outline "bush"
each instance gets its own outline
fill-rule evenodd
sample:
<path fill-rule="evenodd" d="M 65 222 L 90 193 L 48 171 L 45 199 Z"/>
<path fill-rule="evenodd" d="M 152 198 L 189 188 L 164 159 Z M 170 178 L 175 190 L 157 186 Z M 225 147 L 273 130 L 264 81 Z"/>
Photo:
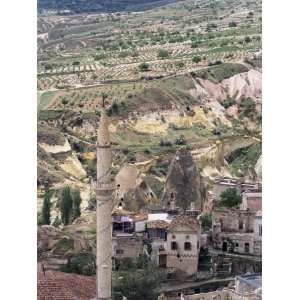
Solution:
<path fill-rule="evenodd" d="M 223 107 L 227 109 L 228 108 L 236 104 L 236 101 L 234 97 L 227 96 L 227 98 L 222 101 L 221 104 Z"/>
<path fill-rule="evenodd" d="M 187 142 L 184 136 L 185 135 L 181 135 L 180 137 L 175 140 L 175 144 L 178 145 L 186 145 Z"/>
<path fill-rule="evenodd" d="M 227 189 L 221 193 L 220 198 L 219 206 L 229 208 L 236 207 L 241 204 L 242 200 L 242 196 L 241 195 L 236 188 L 229 188 Z"/>
<path fill-rule="evenodd" d="M 169 57 L 170 55 L 168 51 L 164 49 L 159 49 L 157 53 L 157 57 L 163 59 L 165 59 Z"/>
<path fill-rule="evenodd" d="M 102 54 L 99 54 L 95 55 L 94 60 L 97 61 L 101 60 L 106 58 L 106 56 L 103 52 Z"/>
<path fill-rule="evenodd" d="M 172 143 L 170 141 L 164 140 L 163 139 L 159 141 L 161 142 L 158 144 L 162 147 L 168 147 L 172 146 Z"/>
<path fill-rule="evenodd" d="M 61 266 L 61 272 L 83 274 L 81 275 L 91 276 L 96 274 L 96 270 L 95 257 L 92 253 L 79 253 L 70 258 L 65 266 Z"/>
<path fill-rule="evenodd" d="M 142 62 L 144 63 L 141 63 L 138 67 L 141 72 L 145 72 L 150 70 L 150 65 L 148 63 Z"/>
<path fill-rule="evenodd" d="M 152 265 L 148 265 L 146 268 L 140 269 L 136 268 L 132 270 L 125 272 L 120 272 L 118 279 L 114 287 L 113 292 L 113 300 L 122 300 L 124 296 L 129 300 L 153 300 L 158 298 L 160 285 L 163 278 L 162 272 Z"/>
<path fill-rule="evenodd" d="M 244 41 L 247 43 L 250 43 L 251 42 L 251 38 L 248 36 L 246 36 Z"/>
<path fill-rule="evenodd" d="M 197 63 L 201 62 L 201 60 L 202 60 L 200 56 L 195 56 L 192 58 L 192 62 Z"/>
<path fill-rule="evenodd" d="M 228 26 L 231 27 L 237 27 L 237 23 L 233 21 L 231 22 L 229 22 Z"/>
<path fill-rule="evenodd" d="M 79 61 L 75 61 L 71 64 L 74 66 L 80 65 L 80 62 Z"/>
<path fill-rule="evenodd" d="M 256 106 L 255 102 L 252 98 L 248 97 L 247 98 L 243 97 L 241 100 L 239 108 L 239 112 L 241 117 L 245 117 L 252 118 L 256 115 Z"/>

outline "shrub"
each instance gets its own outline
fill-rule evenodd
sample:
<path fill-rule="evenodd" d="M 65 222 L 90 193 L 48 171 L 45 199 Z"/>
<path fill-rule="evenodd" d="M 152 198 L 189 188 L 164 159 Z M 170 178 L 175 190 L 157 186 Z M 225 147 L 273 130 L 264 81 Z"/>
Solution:
<path fill-rule="evenodd" d="M 94 60 L 97 61 L 101 60 L 106 58 L 106 55 L 103 53 L 95 55 Z"/>
<path fill-rule="evenodd" d="M 74 66 L 80 65 L 80 61 L 75 61 L 71 64 Z"/>
<path fill-rule="evenodd" d="M 144 63 L 141 63 L 138 67 L 141 72 L 145 72 L 150 70 L 150 65 L 148 63 L 142 62 Z"/>
<path fill-rule="evenodd" d="M 201 61 L 201 57 L 199 56 L 195 56 L 192 58 L 192 62 L 197 63 L 199 63 Z"/>
<path fill-rule="evenodd" d="M 72 257 L 68 259 L 68 261 L 66 265 L 61 267 L 61 271 L 63 272 L 70 273 L 75 273 L 85 275 L 87 276 L 91 276 L 96 274 L 96 270 L 95 257 L 92 253 L 84 252 L 82 253 L 76 254 Z"/>
<path fill-rule="evenodd" d="M 233 21 L 231 22 L 229 22 L 228 26 L 231 27 L 237 27 L 237 23 Z"/>
<path fill-rule="evenodd" d="M 163 49 L 159 49 L 157 53 L 157 57 L 163 59 L 167 58 L 171 55 L 170 54 L 167 50 Z"/>
<path fill-rule="evenodd" d="M 241 117 L 246 117 L 253 118 L 256 114 L 256 106 L 255 102 L 252 98 L 248 97 L 247 98 L 243 97 L 241 100 L 239 108 L 239 112 Z"/>
<path fill-rule="evenodd" d="M 184 136 L 185 135 L 180 135 L 180 137 L 175 140 L 175 144 L 178 145 L 186 145 L 187 142 Z"/>
<path fill-rule="evenodd" d="M 250 43 L 251 42 L 251 38 L 248 36 L 246 36 L 244 41 L 247 43 Z"/>
<path fill-rule="evenodd" d="M 228 108 L 236 104 L 236 101 L 234 97 L 227 96 L 227 98 L 222 101 L 221 104 L 223 107 L 227 109 Z"/>

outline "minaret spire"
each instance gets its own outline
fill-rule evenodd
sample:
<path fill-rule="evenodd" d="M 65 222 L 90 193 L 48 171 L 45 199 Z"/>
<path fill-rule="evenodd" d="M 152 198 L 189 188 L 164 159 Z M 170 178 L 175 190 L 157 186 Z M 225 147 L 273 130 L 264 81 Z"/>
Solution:
<path fill-rule="evenodd" d="M 96 211 L 97 215 L 97 245 L 96 258 L 97 272 L 96 281 L 97 285 L 96 300 L 111 300 L 111 289 L 112 267 L 112 260 L 111 256 L 112 250 L 112 232 L 111 215 L 113 204 L 113 199 L 114 183 L 111 174 L 112 154 L 109 133 L 109 120 L 105 110 L 105 97 L 103 94 L 102 99 L 100 123 L 98 132 L 97 145 L 97 172 L 96 193 L 97 207 Z"/>

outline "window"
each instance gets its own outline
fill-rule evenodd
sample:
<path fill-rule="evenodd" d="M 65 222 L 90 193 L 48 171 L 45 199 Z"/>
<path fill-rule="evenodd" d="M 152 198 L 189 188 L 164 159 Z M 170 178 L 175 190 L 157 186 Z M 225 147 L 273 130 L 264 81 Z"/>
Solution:
<path fill-rule="evenodd" d="M 259 236 L 262 236 L 262 225 L 259 225 Z"/>
<path fill-rule="evenodd" d="M 243 228 L 243 220 L 239 220 L 239 229 L 242 230 Z"/>
<path fill-rule="evenodd" d="M 174 235 L 172 235 L 172 239 L 175 239 L 177 237 Z"/>
<path fill-rule="evenodd" d="M 236 242 L 235 247 L 239 247 L 239 244 L 237 243 Z"/>
<path fill-rule="evenodd" d="M 171 250 L 177 250 L 177 244 L 174 240 L 172 243 L 171 241 Z"/>
<path fill-rule="evenodd" d="M 116 254 L 124 254 L 124 250 L 122 249 L 117 249 L 116 252 Z"/>
<path fill-rule="evenodd" d="M 197 245 L 197 249 L 199 249 L 200 244 L 198 240 Z"/>
<path fill-rule="evenodd" d="M 186 239 L 189 239 L 189 235 L 186 235 Z"/>
<path fill-rule="evenodd" d="M 185 242 L 184 245 L 184 250 L 190 251 L 191 249 L 191 243 L 189 242 Z"/>

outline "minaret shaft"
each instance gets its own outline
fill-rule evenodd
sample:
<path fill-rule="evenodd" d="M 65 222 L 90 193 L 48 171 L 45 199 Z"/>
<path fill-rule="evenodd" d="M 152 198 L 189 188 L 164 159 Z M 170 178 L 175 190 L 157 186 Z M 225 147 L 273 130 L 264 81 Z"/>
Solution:
<path fill-rule="evenodd" d="M 111 177 L 111 165 L 112 161 L 111 148 L 109 139 L 108 120 L 104 109 L 102 109 L 101 114 L 100 126 L 98 134 L 97 151 L 97 179 L 96 188 L 97 210 L 97 250 L 96 254 L 97 274 L 96 278 L 97 282 L 97 287 L 96 300 L 111 300 L 111 289 L 112 267 L 112 228 L 111 215 L 113 203 L 112 199 L 114 186 Z"/>

